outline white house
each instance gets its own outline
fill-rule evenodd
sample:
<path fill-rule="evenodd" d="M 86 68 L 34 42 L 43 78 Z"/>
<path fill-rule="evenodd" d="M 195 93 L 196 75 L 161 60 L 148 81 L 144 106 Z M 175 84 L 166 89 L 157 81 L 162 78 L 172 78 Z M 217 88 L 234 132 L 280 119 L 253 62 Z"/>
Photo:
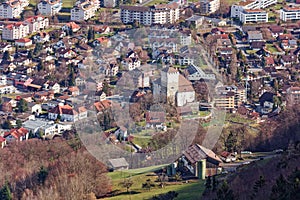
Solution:
<path fill-rule="evenodd" d="M 300 18 L 300 7 L 286 7 L 280 10 L 280 18 L 282 21 L 299 20 Z"/>
<path fill-rule="evenodd" d="M 29 1 L 27 0 L 10 0 L 5 2 L 1 4 L 0 5 L 0 18 L 11 18 L 9 19 L 15 18 L 19 18 L 21 13 L 23 12 L 24 8 L 25 7 L 29 5 Z"/>
<path fill-rule="evenodd" d="M 259 9 L 255 9 L 249 10 L 251 9 L 247 9 L 240 12 L 239 20 L 243 23 L 251 23 L 264 22 L 268 22 L 268 13 L 266 11 Z"/>
<path fill-rule="evenodd" d="M 145 25 L 160 24 L 175 23 L 179 18 L 180 13 L 179 10 L 179 6 L 178 4 L 174 2 L 174 3 L 165 4 L 161 4 L 148 7 L 144 6 L 131 6 L 123 5 L 125 6 L 120 6 L 121 10 L 121 14 L 120 17 L 122 22 L 126 24 L 127 23 L 131 23 L 135 21 Z"/>
<path fill-rule="evenodd" d="M 48 118 L 52 120 L 56 120 L 56 119 L 60 118 L 61 121 L 69 121 L 73 122 L 77 121 L 81 119 L 87 118 L 87 111 L 84 107 L 80 107 L 76 110 L 70 106 L 68 105 L 57 105 L 57 106 L 53 108 L 48 111 Z"/>
<path fill-rule="evenodd" d="M 38 5 L 38 9 L 41 14 L 44 15 L 51 16 L 55 15 L 61 10 L 62 6 L 62 0 L 42 0 Z"/>
<path fill-rule="evenodd" d="M 99 3 L 98 5 L 93 2 L 95 1 L 88 1 L 80 2 L 81 1 L 77 2 L 75 7 L 71 9 L 71 20 L 76 21 L 80 21 L 87 20 L 95 16 L 96 11 L 99 7 Z"/>
<path fill-rule="evenodd" d="M 33 44 L 31 39 L 27 38 L 23 38 L 19 39 L 15 41 L 15 45 L 21 47 L 28 47 L 32 45 Z"/>
<path fill-rule="evenodd" d="M 29 33 L 29 25 L 22 22 L 17 22 L 15 23 L 9 24 L 4 27 L 2 31 L 2 39 L 7 40 L 15 40 L 20 39 L 27 36 Z"/>
<path fill-rule="evenodd" d="M 28 17 L 30 18 L 25 19 L 24 23 L 29 25 L 29 29 L 30 33 L 38 32 L 42 29 L 44 29 L 48 27 L 49 25 L 49 19 L 45 17 L 38 15 L 39 16 Z"/>
<path fill-rule="evenodd" d="M 4 94 L 15 93 L 16 92 L 16 88 L 12 85 L 0 85 L 0 94 Z"/>

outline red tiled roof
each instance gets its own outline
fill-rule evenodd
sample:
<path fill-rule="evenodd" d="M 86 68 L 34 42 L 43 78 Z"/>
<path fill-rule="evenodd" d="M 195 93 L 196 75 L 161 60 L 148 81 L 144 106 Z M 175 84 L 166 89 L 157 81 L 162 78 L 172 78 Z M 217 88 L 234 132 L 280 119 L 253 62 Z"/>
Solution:
<path fill-rule="evenodd" d="M 4 137 L 6 137 L 10 135 L 11 135 L 17 139 L 19 139 L 21 137 L 27 136 L 25 135 L 28 134 L 29 131 L 26 129 L 22 127 L 18 129 L 12 129 L 9 131 L 4 133 Z"/>
<path fill-rule="evenodd" d="M 31 41 L 29 38 L 22 38 L 15 41 L 16 42 L 23 43 L 27 43 Z"/>
<path fill-rule="evenodd" d="M 49 110 L 49 113 L 61 114 L 74 115 L 78 114 L 71 106 L 67 105 L 62 105 L 64 106 L 58 105 L 57 106 Z"/>
<path fill-rule="evenodd" d="M 102 100 L 104 101 L 95 102 L 94 105 L 97 111 L 99 112 L 108 108 L 111 107 L 112 104 L 111 101 L 107 100 Z"/>
<path fill-rule="evenodd" d="M 6 141 L 6 139 L 1 136 L 0 137 L 0 141 L 1 143 Z"/>

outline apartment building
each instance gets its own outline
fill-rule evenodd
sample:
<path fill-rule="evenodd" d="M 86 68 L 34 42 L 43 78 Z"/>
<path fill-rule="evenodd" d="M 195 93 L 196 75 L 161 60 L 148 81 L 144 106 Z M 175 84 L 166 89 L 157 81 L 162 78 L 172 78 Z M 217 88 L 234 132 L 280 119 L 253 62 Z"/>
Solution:
<path fill-rule="evenodd" d="M 71 10 L 71 20 L 74 21 L 80 21 L 87 20 L 95 16 L 95 11 L 96 11 L 94 7 L 95 7 L 93 3 L 94 2 L 92 2 L 87 1 L 80 4 L 79 4 L 72 9 Z"/>
<path fill-rule="evenodd" d="M 268 22 L 268 13 L 266 11 L 259 9 L 255 9 L 249 10 L 251 9 L 246 9 L 241 12 L 239 18 L 242 23 L 251 23 L 264 22 Z"/>
<path fill-rule="evenodd" d="M 220 7 L 220 0 L 201 0 L 200 3 L 200 12 L 203 14 L 208 14 L 215 13 Z"/>
<path fill-rule="evenodd" d="M 280 10 L 280 18 L 282 21 L 299 20 L 300 18 L 300 7 L 286 7 Z"/>
<path fill-rule="evenodd" d="M 291 87 L 287 89 L 287 96 L 288 104 L 291 105 L 299 105 L 300 101 L 300 87 L 296 87 L 292 86 Z"/>
<path fill-rule="evenodd" d="M 25 7 L 29 5 L 29 1 L 27 0 L 11 0 L 6 2 L 5 2 L 0 5 L 0 18 L 7 18 L 11 19 L 15 18 L 19 18 L 21 13 L 23 12 L 24 8 Z"/>
<path fill-rule="evenodd" d="M 7 40 L 14 40 L 22 38 L 26 36 L 30 33 L 29 30 L 29 25 L 23 22 L 19 22 L 15 23 L 9 24 L 4 27 L 2 31 L 2 39 Z"/>
<path fill-rule="evenodd" d="M 24 23 L 29 25 L 29 32 L 32 33 L 37 32 L 48 27 L 49 25 L 49 19 L 45 17 L 41 16 L 32 16 L 34 17 L 30 17 L 25 20 Z"/>
<path fill-rule="evenodd" d="M 142 6 L 121 6 L 121 13 L 120 17 L 122 22 L 126 24 L 127 23 L 131 23 L 135 21 L 145 25 L 160 24 L 175 23 L 179 18 L 179 7 L 177 3 L 172 3 L 168 4 L 161 4 L 148 7 Z"/>
<path fill-rule="evenodd" d="M 244 87 L 230 86 L 221 86 L 223 87 L 218 87 L 216 88 L 217 92 L 217 96 L 214 100 L 215 102 L 215 106 L 217 107 L 229 109 L 235 108 L 239 106 L 247 100 L 246 97 L 246 91 Z"/>
<path fill-rule="evenodd" d="M 277 3 L 277 0 L 245 0 L 247 1 L 242 1 L 238 3 L 231 6 L 231 17 L 236 18 L 237 18 L 241 15 L 239 14 L 245 10 L 249 10 L 255 9 L 253 10 L 259 9 L 263 9 L 269 6 Z"/>
<path fill-rule="evenodd" d="M 41 14 L 44 15 L 51 16 L 55 15 L 61 10 L 62 6 L 62 0 L 42 0 L 38 5 L 38 9 Z"/>

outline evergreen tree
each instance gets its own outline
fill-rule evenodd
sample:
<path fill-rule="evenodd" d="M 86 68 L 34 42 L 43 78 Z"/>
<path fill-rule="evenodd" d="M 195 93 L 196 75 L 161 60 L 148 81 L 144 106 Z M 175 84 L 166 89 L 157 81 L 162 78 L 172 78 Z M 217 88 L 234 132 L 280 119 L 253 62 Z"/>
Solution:
<path fill-rule="evenodd" d="M 18 108 L 18 112 L 26 112 L 28 109 L 28 104 L 26 100 L 22 99 L 18 102 L 17 106 Z"/>
<path fill-rule="evenodd" d="M 45 181 L 48 175 L 48 170 L 43 166 L 41 166 L 39 171 L 38 174 L 38 180 L 40 184 L 44 184 Z"/>
<path fill-rule="evenodd" d="M 254 184 L 253 188 L 253 192 L 250 198 L 252 199 L 256 199 L 257 194 L 261 188 L 263 188 L 265 185 L 265 180 L 263 176 L 261 176 L 260 175 L 259 180 L 257 180 Z"/>
<path fill-rule="evenodd" d="M 9 51 L 5 51 L 2 58 L 3 61 L 10 61 L 10 55 Z"/>
<path fill-rule="evenodd" d="M 2 123 L 2 128 L 5 129 L 11 129 L 12 127 L 11 123 L 9 122 L 11 121 L 5 120 L 3 124 Z"/>
<path fill-rule="evenodd" d="M 225 180 L 217 191 L 217 200 L 234 200 L 236 199 L 234 195 L 232 190 L 229 187 L 226 181 Z"/>
<path fill-rule="evenodd" d="M 95 36 L 93 28 L 89 28 L 88 32 L 88 36 L 87 37 L 88 41 L 94 40 L 95 38 Z"/>
<path fill-rule="evenodd" d="M 212 188 L 212 183 L 211 176 L 208 176 L 208 177 L 205 184 L 206 189 L 209 190 Z"/>
<path fill-rule="evenodd" d="M 213 176 L 212 183 L 212 190 L 215 191 L 217 187 L 218 183 L 216 179 L 216 176 Z"/>
<path fill-rule="evenodd" d="M 7 181 L 1 189 L 0 192 L 0 199 L 3 200 L 12 200 L 12 195 Z"/>
<path fill-rule="evenodd" d="M 230 132 L 225 142 L 225 146 L 227 151 L 230 152 L 234 151 L 236 146 L 237 140 L 235 135 L 231 132 Z"/>

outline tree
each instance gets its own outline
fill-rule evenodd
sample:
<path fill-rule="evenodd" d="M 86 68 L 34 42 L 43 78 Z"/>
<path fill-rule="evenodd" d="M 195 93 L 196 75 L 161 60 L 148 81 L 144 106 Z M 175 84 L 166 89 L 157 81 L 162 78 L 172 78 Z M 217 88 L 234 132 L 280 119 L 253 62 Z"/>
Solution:
<path fill-rule="evenodd" d="M 5 51 L 2 58 L 3 61 L 10 61 L 10 55 L 9 51 Z"/>
<path fill-rule="evenodd" d="M 147 182 L 142 184 L 142 188 L 146 188 L 149 192 L 151 189 L 151 187 L 154 187 L 154 185 L 151 180 L 152 179 L 148 179 L 145 181 Z"/>
<path fill-rule="evenodd" d="M 43 166 L 41 166 L 39 171 L 38 174 L 38 181 L 40 184 L 44 184 L 45 181 L 48 175 L 48 170 Z"/>
<path fill-rule="evenodd" d="M 130 187 L 132 187 L 133 183 L 133 181 L 129 178 L 126 179 L 120 183 L 121 186 L 125 188 L 126 188 L 127 194 L 129 191 Z"/>
<path fill-rule="evenodd" d="M 31 50 L 29 50 L 27 57 L 27 58 L 32 59 L 33 57 L 33 51 Z"/>
<path fill-rule="evenodd" d="M 5 120 L 3 124 L 2 123 L 2 128 L 5 129 L 11 129 L 12 127 L 12 126 L 9 120 Z"/>
<path fill-rule="evenodd" d="M 40 60 L 37 66 L 37 70 L 40 71 L 44 70 L 44 64 L 42 60 Z"/>
<path fill-rule="evenodd" d="M 178 195 L 178 193 L 174 191 L 169 191 L 168 193 L 162 194 L 161 194 L 157 196 L 152 197 L 150 200 L 171 200 L 175 199 Z"/>
<path fill-rule="evenodd" d="M 263 176 L 261 176 L 260 175 L 259 180 L 257 180 L 254 184 L 253 188 L 253 192 L 250 197 L 252 199 L 256 199 L 257 194 L 261 188 L 265 186 L 265 180 Z"/>
<path fill-rule="evenodd" d="M 235 148 L 237 141 L 236 137 L 233 133 L 231 130 L 225 142 L 225 146 L 227 151 L 229 152 L 233 152 L 235 149 Z"/>
<path fill-rule="evenodd" d="M 205 186 L 208 191 L 209 190 L 213 187 L 212 186 L 211 176 L 208 176 L 207 181 L 206 179 Z"/>
<path fill-rule="evenodd" d="M 180 172 L 177 172 L 174 177 L 176 181 L 177 182 L 182 180 L 182 177 Z"/>
<path fill-rule="evenodd" d="M 22 126 L 22 121 L 18 119 L 17 121 L 16 119 L 16 122 L 17 128 L 21 128 Z"/>
<path fill-rule="evenodd" d="M 4 186 L 1 188 L 0 193 L 0 199 L 3 200 L 12 200 L 12 196 L 10 188 L 8 184 L 8 182 L 5 182 Z"/>
<path fill-rule="evenodd" d="M 229 187 L 226 181 L 224 181 L 217 191 L 217 200 L 232 200 L 236 199 L 233 193 L 233 192 Z"/>
<path fill-rule="evenodd" d="M 88 32 L 88 36 L 87 37 L 88 41 L 94 40 L 95 38 L 95 33 L 93 29 L 94 28 L 89 28 Z"/>
<path fill-rule="evenodd" d="M 216 177 L 214 174 L 212 181 L 212 190 L 215 191 L 217 189 L 218 181 L 217 182 Z"/>
<path fill-rule="evenodd" d="M 18 102 L 17 106 L 18 108 L 18 112 L 26 112 L 28 109 L 28 104 L 26 100 L 22 99 Z"/>

